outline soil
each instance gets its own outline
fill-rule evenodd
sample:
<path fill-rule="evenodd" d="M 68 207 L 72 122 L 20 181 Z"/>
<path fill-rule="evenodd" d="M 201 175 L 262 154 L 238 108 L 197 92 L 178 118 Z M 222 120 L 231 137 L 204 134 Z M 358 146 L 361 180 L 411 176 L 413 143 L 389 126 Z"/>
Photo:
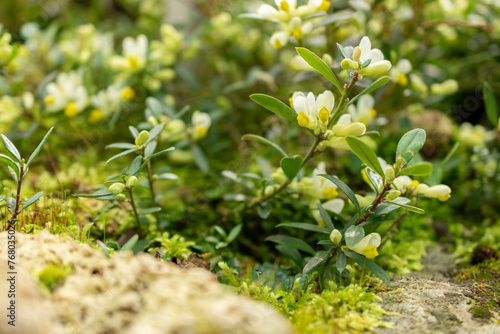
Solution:
<path fill-rule="evenodd" d="M 484 300 L 488 294 L 484 293 L 484 289 L 500 282 L 478 282 L 474 281 L 458 282 L 452 278 L 456 270 L 454 260 L 440 246 L 428 248 L 426 258 L 424 262 L 424 270 L 394 277 L 391 282 L 387 284 L 389 291 L 378 293 L 382 299 L 381 303 L 383 308 L 392 314 L 382 319 L 394 324 L 393 328 L 379 328 L 374 333 L 381 334 L 403 333 L 408 334 L 460 334 L 464 333 L 487 334 L 500 334 L 500 317 L 494 309 L 482 309 L 488 303 Z M 484 311 L 487 316 L 481 317 L 479 310 Z"/>

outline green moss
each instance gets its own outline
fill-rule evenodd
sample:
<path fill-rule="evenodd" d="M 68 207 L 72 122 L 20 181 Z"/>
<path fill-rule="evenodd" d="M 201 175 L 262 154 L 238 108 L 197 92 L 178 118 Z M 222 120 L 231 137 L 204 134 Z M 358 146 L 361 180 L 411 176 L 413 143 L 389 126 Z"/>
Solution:
<path fill-rule="evenodd" d="M 221 262 L 218 266 L 223 270 L 224 276 L 223 281 L 228 284 L 239 293 L 257 300 L 266 302 L 272 305 L 287 317 L 299 333 L 309 334 L 340 333 L 361 333 L 373 330 L 378 327 L 391 327 L 390 323 L 381 320 L 386 313 L 377 302 L 381 299 L 365 288 L 354 284 L 349 286 L 341 287 L 332 282 L 328 282 L 325 289 L 320 293 L 316 293 L 317 286 L 305 277 L 297 278 L 290 289 L 277 288 L 273 290 L 268 286 L 262 284 L 241 279 L 226 264 Z"/>
<path fill-rule="evenodd" d="M 47 266 L 35 271 L 34 274 L 39 280 L 43 291 L 49 294 L 59 285 L 63 282 L 66 277 L 70 274 L 72 270 L 69 265 L 64 266 L 52 265 Z"/>
<path fill-rule="evenodd" d="M 459 273 L 454 277 L 459 281 L 479 280 L 490 281 L 496 277 L 500 277 L 500 259 L 489 259 L 478 264 L 474 265 L 461 269 Z"/>
<path fill-rule="evenodd" d="M 487 320 L 491 318 L 492 317 L 492 313 L 490 311 L 488 306 L 486 305 L 474 305 L 472 308 L 472 316 L 475 318 L 479 319 L 483 319 Z"/>

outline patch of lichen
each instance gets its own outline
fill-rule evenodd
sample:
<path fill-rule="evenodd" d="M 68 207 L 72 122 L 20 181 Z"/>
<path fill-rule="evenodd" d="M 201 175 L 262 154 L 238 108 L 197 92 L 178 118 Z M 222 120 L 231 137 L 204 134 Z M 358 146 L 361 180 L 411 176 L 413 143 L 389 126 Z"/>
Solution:
<path fill-rule="evenodd" d="M 289 290 L 277 287 L 273 289 L 259 282 L 252 282 L 246 279 L 242 279 L 222 261 L 219 266 L 223 271 L 224 277 L 223 281 L 239 293 L 257 300 L 266 302 L 272 305 L 287 317 L 299 333 L 311 334 L 338 333 L 359 333 L 370 332 L 379 327 L 391 327 L 390 323 L 381 320 L 386 313 L 379 304 L 380 298 L 373 293 L 367 291 L 367 288 L 354 284 L 346 286 L 339 286 L 332 282 L 328 282 L 325 289 L 317 294 L 317 286 L 310 280 L 302 278 L 297 278 Z"/>

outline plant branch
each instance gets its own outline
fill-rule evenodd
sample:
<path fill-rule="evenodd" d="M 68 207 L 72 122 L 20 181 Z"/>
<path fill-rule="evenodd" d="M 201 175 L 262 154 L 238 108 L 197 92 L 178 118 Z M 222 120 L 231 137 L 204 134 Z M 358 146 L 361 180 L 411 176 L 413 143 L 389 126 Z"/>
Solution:
<path fill-rule="evenodd" d="M 20 210 L 20 197 L 21 193 L 22 185 L 24 170 L 24 165 L 21 161 L 20 168 L 20 170 L 17 182 L 16 202 L 15 205 L 12 215 L 11 220 L 10 218 L 9 224 L 11 224 L 16 221 L 18 214 L 19 216 Z"/>
<path fill-rule="evenodd" d="M 365 221 L 366 221 L 376 208 L 382 201 L 384 197 L 385 194 L 389 188 L 391 184 L 389 184 L 391 183 L 385 184 L 383 189 L 377 196 L 374 203 L 373 204 L 363 217 L 357 220 L 356 225 L 358 225 Z"/>
<path fill-rule="evenodd" d="M 130 198 L 131 205 L 133 210 L 137 225 L 137 226 L 139 229 L 139 235 L 141 238 L 142 231 L 139 214 L 136 206 L 133 193 L 133 189 L 131 188 L 130 188 L 126 191 L 128 191 Z"/>

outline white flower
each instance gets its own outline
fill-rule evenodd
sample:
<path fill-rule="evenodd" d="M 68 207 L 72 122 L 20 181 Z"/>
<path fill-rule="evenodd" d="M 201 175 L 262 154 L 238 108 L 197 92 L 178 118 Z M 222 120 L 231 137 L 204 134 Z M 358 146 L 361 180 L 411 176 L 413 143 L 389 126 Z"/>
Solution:
<path fill-rule="evenodd" d="M 379 75 L 387 73 L 390 69 L 392 65 L 388 60 L 384 60 L 384 56 L 382 52 L 378 49 L 372 49 L 370 39 L 365 35 L 360 42 L 359 47 L 354 48 L 353 55 L 353 61 L 358 62 L 362 64 L 368 60 L 371 60 L 368 66 L 360 70 L 360 75 Z"/>
<path fill-rule="evenodd" d="M 44 99 L 46 108 L 49 112 L 55 112 L 63 110 L 68 117 L 74 117 L 86 107 L 88 103 L 88 97 L 87 92 L 82 82 L 82 75 L 78 72 L 63 73 L 58 74 L 56 82 L 49 83 L 46 90 L 47 94 Z"/>
<path fill-rule="evenodd" d="M 362 123 L 366 125 L 370 123 L 374 119 L 376 115 L 376 110 L 374 109 L 375 101 L 371 95 L 367 94 L 359 98 L 356 106 L 352 105 L 348 106 L 348 111 L 351 115 L 354 122 L 358 122 Z"/>
<path fill-rule="evenodd" d="M 345 203 L 342 199 L 338 198 L 323 202 L 322 204 L 323 208 L 328 211 L 330 211 L 334 213 L 340 214 L 343 208 Z M 318 209 L 317 208 L 317 201 L 310 205 L 312 212 L 313 216 L 319 225 L 324 226 L 325 224 Z"/>
<path fill-rule="evenodd" d="M 405 59 L 400 59 L 397 63 L 390 71 L 390 75 L 392 78 L 392 80 L 397 82 L 402 86 L 407 86 L 408 82 L 408 76 L 407 78 L 408 73 L 410 73 L 412 69 L 412 66 L 409 60 Z"/>
<path fill-rule="evenodd" d="M 111 85 L 105 90 L 101 90 L 95 95 L 90 98 L 92 106 L 96 109 L 91 111 L 91 115 L 89 118 L 90 123 L 94 123 L 105 117 L 109 116 L 117 110 L 122 100 L 122 90 L 121 83 L 116 83 Z"/>
<path fill-rule="evenodd" d="M 381 243 L 381 236 L 377 233 L 371 233 L 363 238 L 351 249 L 358 253 L 363 255 L 369 259 L 372 259 L 379 255 L 377 251 L 377 247 L 379 247 Z"/>
<path fill-rule="evenodd" d="M 308 128 L 312 130 L 317 134 L 325 130 L 327 124 L 332 110 L 334 106 L 334 97 L 332 91 L 326 90 L 323 94 L 319 94 L 317 98 L 310 92 L 306 97 L 303 93 L 295 95 L 292 102 L 293 107 L 297 114 L 297 121 L 300 126 Z"/>
<path fill-rule="evenodd" d="M 350 149 L 346 141 L 345 137 L 350 136 L 354 136 L 358 137 L 364 134 L 366 130 L 366 126 L 362 123 L 358 122 L 351 123 L 351 114 L 345 114 L 340 117 L 336 125 L 332 127 L 332 129 L 327 131 L 326 135 L 328 139 L 322 142 L 320 148 L 323 149 L 326 147 L 330 147 L 344 150 L 348 150 Z"/>
<path fill-rule="evenodd" d="M 446 185 L 438 185 L 430 187 L 428 185 L 424 184 L 419 184 L 416 188 L 416 192 L 417 194 L 421 194 L 427 197 L 432 198 L 436 198 L 441 201 L 445 201 L 449 199 L 451 197 L 450 192 L 451 194 L 451 188 Z"/>
<path fill-rule="evenodd" d="M 192 116 L 192 123 L 193 127 L 192 134 L 194 140 L 200 139 L 206 136 L 208 129 L 211 125 L 211 120 L 210 116 L 206 113 L 201 112 L 199 111 L 195 111 Z"/>
<path fill-rule="evenodd" d="M 137 72 L 141 70 L 145 67 L 147 62 L 148 44 L 148 38 L 144 35 L 139 35 L 136 40 L 131 37 L 127 37 L 123 40 L 122 47 L 122 52 L 123 56 L 116 55 L 111 57 L 110 64 L 112 69 L 116 71 L 129 73 L 133 73 Z"/>
<path fill-rule="evenodd" d="M 326 174 L 325 164 L 324 162 L 320 162 L 313 172 L 313 189 L 314 194 L 313 196 L 319 199 L 326 200 L 331 200 L 338 196 L 338 192 L 336 191 L 337 187 L 334 183 L 322 176 L 319 175 Z"/>
<path fill-rule="evenodd" d="M 485 143 L 491 140 L 495 137 L 494 131 L 488 132 L 483 126 L 479 125 L 474 126 L 471 124 L 466 122 L 461 124 L 458 134 L 458 138 L 459 142 L 465 146 L 470 147 L 481 147 L 485 146 Z"/>

